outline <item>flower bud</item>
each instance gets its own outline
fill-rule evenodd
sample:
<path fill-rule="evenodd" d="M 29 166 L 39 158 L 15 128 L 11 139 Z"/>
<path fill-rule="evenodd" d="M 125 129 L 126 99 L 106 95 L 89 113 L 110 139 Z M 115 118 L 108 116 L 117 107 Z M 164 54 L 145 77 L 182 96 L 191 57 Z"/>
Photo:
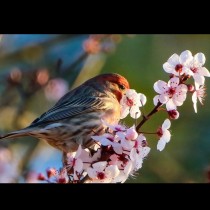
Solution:
<path fill-rule="evenodd" d="M 160 126 L 157 130 L 157 135 L 160 137 L 164 136 L 163 135 L 163 131 L 161 127 Z"/>
<path fill-rule="evenodd" d="M 136 131 L 134 126 L 130 128 L 129 128 L 126 133 L 126 139 L 129 140 L 134 140 L 138 137 L 138 133 Z"/>
<path fill-rule="evenodd" d="M 192 84 L 188 84 L 187 87 L 189 92 L 194 92 L 195 88 Z"/>
<path fill-rule="evenodd" d="M 178 119 L 179 117 L 179 112 L 178 111 L 174 109 L 175 110 L 169 110 L 168 112 L 170 119 Z"/>
<path fill-rule="evenodd" d="M 56 175 L 56 169 L 52 168 L 51 168 L 47 170 L 47 177 L 50 178 L 51 178 L 51 177 Z"/>
<path fill-rule="evenodd" d="M 37 179 L 41 181 L 47 180 L 46 179 L 46 177 L 41 173 L 39 173 Z"/>

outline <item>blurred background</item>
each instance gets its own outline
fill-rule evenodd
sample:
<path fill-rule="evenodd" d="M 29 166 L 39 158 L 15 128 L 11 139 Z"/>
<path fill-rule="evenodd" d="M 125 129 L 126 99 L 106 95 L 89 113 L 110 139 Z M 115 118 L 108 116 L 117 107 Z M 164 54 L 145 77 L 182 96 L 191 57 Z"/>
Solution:
<path fill-rule="evenodd" d="M 162 66 L 173 53 L 179 54 L 186 49 L 190 50 L 193 55 L 202 51 L 207 57 L 205 67 L 210 70 L 210 35 L 135 35 L 129 34 L 121 35 L 117 34 L 101 35 L 80 34 L 68 35 L 45 34 L 9 35 L 0 35 L 0 134 L 28 126 L 34 119 L 54 105 L 56 101 L 70 89 L 79 85 L 84 81 L 100 73 L 113 72 L 121 74 L 127 78 L 133 88 L 147 96 L 147 103 L 144 109 L 145 114 L 150 112 L 153 107 L 153 98 L 156 94 L 153 89 L 153 85 L 158 79 L 168 81 L 168 74 L 164 72 Z M 202 107 L 198 102 L 198 114 L 194 113 L 190 94 L 183 106 L 178 108 L 180 115 L 179 119 L 172 122 L 171 131 L 172 137 L 163 152 L 156 151 L 157 139 L 154 135 L 146 136 L 151 150 L 141 169 L 136 174 L 135 178 L 129 178 L 126 183 L 205 183 L 210 181 L 210 110 L 210 82 L 206 77 L 207 96 Z M 14 182 L 18 183 L 33 182 L 38 182 L 36 178 L 38 173 L 45 172 L 47 168 L 54 167 L 58 169 L 61 165 L 61 153 L 44 142 L 31 137 L 26 137 L 13 140 L 4 140 L 0 142 L 0 182 Z M 143 127 L 143 131 L 154 132 L 167 116 L 164 112 L 155 115 Z M 126 124 L 132 125 L 133 121 L 126 118 Z"/>

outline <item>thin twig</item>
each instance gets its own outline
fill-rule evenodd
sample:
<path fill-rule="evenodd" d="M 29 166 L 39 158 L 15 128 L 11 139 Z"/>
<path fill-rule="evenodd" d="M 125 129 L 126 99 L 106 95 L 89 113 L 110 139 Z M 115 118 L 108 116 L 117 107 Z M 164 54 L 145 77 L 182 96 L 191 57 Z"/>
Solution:
<path fill-rule="evenodd" d="M 143 116 L 143 118 L 141 122 L 137 125 L 136 129 L 137 133 L 139 130 L 146 121 L 154 114 L 159 111 L 159 107 L 163 104 L 159 102 L 158 103 L 154 108 L 147 116 Z"/>

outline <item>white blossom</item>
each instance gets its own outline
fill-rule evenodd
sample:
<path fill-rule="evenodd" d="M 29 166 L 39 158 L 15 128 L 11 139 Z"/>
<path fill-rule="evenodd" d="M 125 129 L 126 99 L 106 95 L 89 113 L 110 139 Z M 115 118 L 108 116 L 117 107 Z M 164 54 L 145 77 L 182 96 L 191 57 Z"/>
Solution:
<path fill-rule="evenodd" d="M 146 97 L 145 95 L 141 93 L 137 93 L 134 89 L 130 89 L 128 90 L 127 91 L 125 95 L 124 94 L 120 102 L 121 106 L 121 119 L 125 118 L 130 112 L 130 116 L 135 119 L 139 118 L 141 116 L 141 112 L 139 108 L 145 105 L 146 101 Z"/>
<path fill-rule="evenodd" d="M 98 162 L 93 164 L 91 168 L 90 166 L 87 170 L 88 175 L 92 180 L 93 183 L 108 183 L 112 182 L 113 179 L 118 176 L 120 172 L 117 166 L 115 165 L 113 165 L 107 166 L 107 162 L 105 161 L 101 161 L 103 162 Z"/>
<path fill-rule="evenodd" d="M 162 104 L 166 104 L 166 106 L 167 110 L 171 110 L 176 109 L 177 106 L 181 106 L 185 100 L 188 89 L 186 85 L 184 84 L 179 84 L 179 78 L 177 77 L 173 77 L 175 78 L 171 78 L 168 83 L 165 82 L 161 80 L 158 80 L 154 85 L 154 89 L 159 95 L 155 96 L 155 97 L 153 100 L 156 106 L 158 101 L 162 103 Z"/>
<path fill-rule="evenodd" d="M 163 69 L 168 73 L 174 74 L 176 76 L 183 75 L 185 72 L 185 74 L 189 72 L 189 68 L 186 66 L 192 61 L 193 57 L 192 54 L 188 49 L 180 54 L 180 56 L 176 54 L 174 54 L 169 58 L 167 62 L 163 64 Z"/>
<path fill-rule="evenodd" d="M 160 151 L 162 151 L 165 147 L 166 143 L 168 143 L 170 141 L 171 135 L 170 131 L 168 129 L 170 128 L 171 124 L 170 120 L 168 119 L 166 119 L 162 125 L 162 127 L 158 129 L 158 135 L 160 138 L 157 145 L 157 149 Z"/>
<path fill-rule="evenodd" d="M 193 76 L 193 77 L 195 81 L 195 86 L 196 84 L 200 85 L 204 85 L 205 79 L 205 77 L 210 77 L 210 74 L 208 70 L 204 67 L 203 66 L 205 63 L 206 59 L 204 54 L 202 53 L 197 53 L 193 58 L 189 64 L 187 66 L 189 70 L 188 73 L 189 75 Z"/>

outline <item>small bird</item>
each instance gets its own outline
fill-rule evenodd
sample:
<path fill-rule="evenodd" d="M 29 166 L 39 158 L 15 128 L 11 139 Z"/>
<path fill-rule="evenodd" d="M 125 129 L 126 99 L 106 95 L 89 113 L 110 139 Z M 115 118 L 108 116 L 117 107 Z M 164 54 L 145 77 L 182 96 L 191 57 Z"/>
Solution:
<path fill-rule="evenodd" d="M 66 94 L 51 108 L 36 119 L 27 127 L 20 130 L 9 133 L 0 137 L 0 139 L 13 138 L 27 136 L 32 136 L 46 141 L 52 146 L 66 153 L 76 151 L 79 145 L 81 144 L 83 148 L 89 148 L 94 145 L 94 141 L 90 136 L 96 135 L 100 135 L 105 132 L 107 127 L 100 121 L 103 120 L 110 124 L 115 124 L 119 122 L 120 118 L 120 101 L 126 90 L 130 88 L 127 79 L 120 75 L 115 73 L 109 73 L 96 76 L 88 80 L 76 88 L 70 91 Z"/>

